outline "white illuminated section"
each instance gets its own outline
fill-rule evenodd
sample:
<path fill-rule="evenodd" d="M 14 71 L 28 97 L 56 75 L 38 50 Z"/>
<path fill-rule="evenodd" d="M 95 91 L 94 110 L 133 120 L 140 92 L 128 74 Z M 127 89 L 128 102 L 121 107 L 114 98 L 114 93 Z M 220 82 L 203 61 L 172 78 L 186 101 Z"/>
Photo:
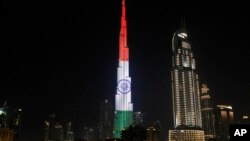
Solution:
<path fill-rule="evenodd" d="M 187 34 L 185 33 L 179 33 L 178 36 L 182 38 L 186 38 L 187 36 Z"/>
<path fill-rule="evenodd" d="M 0 108 L 0 115 L 4 114 L 4 110 L 3 112 Z"/>
<path fill-rule="evenodd" d="M 231 109 L 232 111 L 232 106 L 224 105 L 217 105 L 218 108 L 223 109 Z"/>
<path fill-rule="evenodd" d="M 182 47 L 189 49 L 191 49 L 191 45 L 188 43 L 184 41 L 182 41 Z"/>
<path fill-rule="evenodd" d="M 129 77 L 129 62 L 127 61 L 121 61 L 120 59 L 119 63 L 119 67 L 117 69 L 118 73 L 117 76 L 117 84 L 119 83 L 119 81 L 125 80 L 130 84 L 128 92 L 124 93 L 123 93 L 117 89 L 117 93 L 115 97 L 116 101 L 115 107 L 116 111 L 133 111 L 133 105 L 131 99 L 131 77 Z M 118 85 L 117 85 L 117 87 L 120 86 Z"/>
<path fill-rule="evenodd" d="M 187 62 L 183 62 L 183 66 L 186 67 L 188 67 L 189 66 Z"/>

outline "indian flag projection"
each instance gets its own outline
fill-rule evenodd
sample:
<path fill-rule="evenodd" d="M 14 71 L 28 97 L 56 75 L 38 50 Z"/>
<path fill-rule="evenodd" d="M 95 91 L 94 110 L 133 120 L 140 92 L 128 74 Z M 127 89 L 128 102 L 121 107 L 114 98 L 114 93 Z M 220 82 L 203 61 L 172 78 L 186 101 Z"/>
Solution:
<path fill-rule="evenodd" d="M 129 49 L 127 45 L 127 29 L 126 18 L 125 14 L 126 14 L 125 4 L 125 0 L 123 0 L 122 3 L 122 7 L 121 26 L 119 42 L 119 64 L 117 70 L 117 92 L 115 96 L 115 109 L 114 130 L 114 135 L 113 133 L 114 138 L 120 138 L 122 130 L 130 126 L 133 122 L 133 105 L 131 99 L 131 78 L 129 75 Z"/>

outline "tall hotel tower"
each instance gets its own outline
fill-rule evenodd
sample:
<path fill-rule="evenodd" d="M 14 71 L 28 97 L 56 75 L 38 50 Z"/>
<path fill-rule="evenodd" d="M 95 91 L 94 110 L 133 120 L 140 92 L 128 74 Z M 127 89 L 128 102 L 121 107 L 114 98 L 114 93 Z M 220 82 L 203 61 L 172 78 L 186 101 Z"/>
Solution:
<path fill-rule="evenodd" d="M 199 141 L 204 141 L 204 132 L 205 131 L 201 130 L 202 126 L 201 112 L 200 97 L 200 92 L 199 85 L 198 76 L 196 72 L 195 60 L 193 57 L 193 55 L 185 26 L 184 24 L 183 27 L 175 32 L 172 39 L 172 46 L 173 54 L 172 58 L 173 64 L 171 73 L 172 81 L 172 91 L 173 109 L 174 129 L 169 131 L 169 141 L 182 141 L 186 140 Z"/>
<path fill-rule="evenodd" d="M 114 128 L 114 132 L 113 137 L 116 138 L 120 138 L 121 134 L 121 131 L 125 128 L 129 127 L 133 122 L 133 105 L 131 99 L 131 78 L 129 75 L 129 49 L 127 45 L 127 34 L 125 10 L 125 0 L 123 0 L 122 3 L 122 9 L 121 26 L 119 44 L 119 64 L 117 70 L 117 92 L 115 96 L 115 111 Z"/>

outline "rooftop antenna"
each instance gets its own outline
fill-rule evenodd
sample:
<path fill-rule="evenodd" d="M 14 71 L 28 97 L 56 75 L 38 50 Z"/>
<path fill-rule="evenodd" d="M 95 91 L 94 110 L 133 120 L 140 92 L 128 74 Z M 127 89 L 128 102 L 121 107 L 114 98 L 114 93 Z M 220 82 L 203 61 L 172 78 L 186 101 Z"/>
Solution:
<path fill-rule="evenodd" d="M 181 19 L 181 27 L 182 29 L 186 29 L 185 17 L 184 15 Z"/>

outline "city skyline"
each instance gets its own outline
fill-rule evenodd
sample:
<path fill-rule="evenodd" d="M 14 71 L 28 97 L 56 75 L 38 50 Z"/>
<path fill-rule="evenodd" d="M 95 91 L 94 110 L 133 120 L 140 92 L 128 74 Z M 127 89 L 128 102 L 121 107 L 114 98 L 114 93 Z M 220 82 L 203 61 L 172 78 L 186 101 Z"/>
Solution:
<path fill-rule="evenodd" d="M 116 90 L 116 71 L 118 52 L 118 40 L 120 21 L 120 1 L 77 3 L 72 2 L 48 5 L 44 2 L 40 7 L 38 2 L 28 3 L 17 3 L 11 4 L 5 2 L 3 8 L 3 22 L 4 26 L 1 53 L 1 103 L 8 99 L 9 105 L 23 109 L 24 114 L 23 121 L 24 127 L 21 132 L 28 133 L 34 130 L 33 134 L 38 134 L 37 126 L 41 126 L 50 113 L 56 113 L 66 120 L 73 118 L 66 115 L 80 109 L 91 114 L 83 119 L 86 125 L 93 125 L 98 119 L 98 110 L 100 101 L 107 98 L 114 101 L 113 96 Z M 136 112 L 140 110 L 148 114 L 147 121 L 152 122 L 159 119 L 163 123 L 165 129 L 172 126 L 171 92 L 171 79 L 170 75 L 171 65 L 171 37 L 175 30 L 180 27 L 180 20 L 183 15 L 179 10 L 170 7 L 166 9 L 163 3 L 135 2 L 127 0 L 128 37 L 128 44 L 130 48 L 131 68 L 130 72 L 134 84 L 131 88 L 134 94 L 132 98 Z M 206 82 L 214 95 L 216 103 L 233 105 L 236 114 L 243 114 L 248 111 L 249 83 L 248 67 L 240 68 L 248 65 L 249 53 L 247 40 L 249 20 L 230 13 L 204 15 L 189 11 L 185 12 L 187 29 L 190 35 L 194 54 L 198 61 L 196 65 L 202 82 Z M 162 109 L 161 113 L 155 112 L 156 108 Z"/>

